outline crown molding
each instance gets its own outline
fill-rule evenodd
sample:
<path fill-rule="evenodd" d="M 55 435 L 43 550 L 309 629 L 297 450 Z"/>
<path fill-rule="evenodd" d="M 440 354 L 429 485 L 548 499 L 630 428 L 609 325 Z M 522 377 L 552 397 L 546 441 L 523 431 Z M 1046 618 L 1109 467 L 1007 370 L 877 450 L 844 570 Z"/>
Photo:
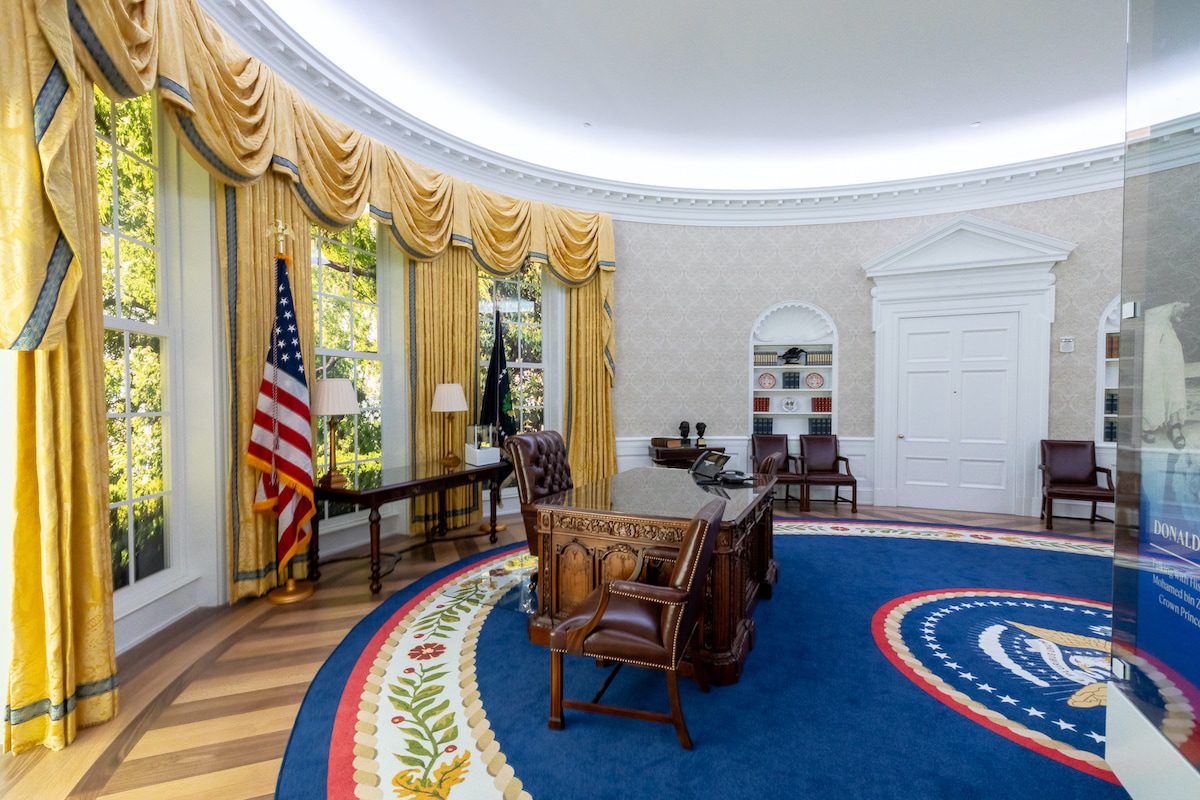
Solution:
<path fill-rule="evenodd" d="M 1121 144 L 1015 164 L 944 175 L 868 184 L 776 190 L 703 190 L 626 183 L 557 170 L 510 157 L 473 144 L 423 122 L 365 87 L 292 30 L 263 0 L 200 0 L 201 5 L 230 37 L 296 87 L 319 109 L 365 132 L 413 160 L 499 192 L 575 208 L 608 212 L 617 220 L 664 224 L 756 226 L 840 223 L 917 216 L 991 207 L 1068 196 L 1120 187 L 1125 177 L 1126 146 Z M 1200 161 L 1200 118 L 1199 114 L 1160 126 L 1128 146 L 1140 173 Z M 1146 157 L 1137 157 L 1139 147 L 1148 151 Z"/>

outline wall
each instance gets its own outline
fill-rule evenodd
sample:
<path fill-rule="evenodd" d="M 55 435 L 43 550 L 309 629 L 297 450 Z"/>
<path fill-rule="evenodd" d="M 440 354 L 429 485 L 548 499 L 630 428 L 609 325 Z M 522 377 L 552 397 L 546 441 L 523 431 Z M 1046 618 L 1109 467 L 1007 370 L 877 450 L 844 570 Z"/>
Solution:
<path fill-rule="evenodd" d="M 751 378 L 747 355 L 751 326 L 766 308 L 784 300 L 802 300 L 821 306 L 834 318 L 840 338 L 839 433 L 849 437 L 872 437 L 874 408 L 874 336 L 871 330 L 871 283 L 860 270 L 864 262 L 955 217 L 950 213 L 911 218 L 824 225 L 764 227 L 706 227 L 617 222 L 616 337 L 617 378 L 613 397 L 618 438 L 671 434 L 682 420 L 707 422 L 709 437 L 748 436 L 747 389 Z M 1057 267 L 1056 320 L 1052 330 L 1050 436 L 1060 438 L 1093 438 L 1095 413 L 1096 329 L 1105 306 L 1120 292 L 1122 192 L 1114 189 L 1068 197 L 978 210 L 969 213 L 1077 243 L 1073 256 Z M 1057 338 L 1064 335 L 1076 336 L 1076 350 L 1070 354 L 1057 353 Z"/>

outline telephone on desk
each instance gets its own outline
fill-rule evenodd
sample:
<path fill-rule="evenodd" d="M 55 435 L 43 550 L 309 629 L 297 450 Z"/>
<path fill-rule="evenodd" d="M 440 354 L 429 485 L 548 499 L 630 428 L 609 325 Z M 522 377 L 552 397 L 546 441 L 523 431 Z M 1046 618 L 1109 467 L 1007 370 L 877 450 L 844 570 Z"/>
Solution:
<path fill-rule="evenodd" d="M 714 451 L 706 451 L 699 456 L 689 470 L 700 485 L 715 485 L 719 484 L 740 486 L 745 485 L 753 477 L 739 471 L 722 469 L 732 456 Z"/>

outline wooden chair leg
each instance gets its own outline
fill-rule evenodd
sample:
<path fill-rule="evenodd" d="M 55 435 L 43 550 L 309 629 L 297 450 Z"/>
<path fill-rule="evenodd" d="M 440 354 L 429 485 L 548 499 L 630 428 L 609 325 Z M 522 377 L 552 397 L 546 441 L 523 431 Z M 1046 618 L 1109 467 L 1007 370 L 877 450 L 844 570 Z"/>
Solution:
<path fill-rule="evenodd" d="M 857 482 L 851 484 L 852 489 L 851 508 L 851 513 L 857 513 Z"/>
<path fill-rule="evenodd" d="M 682 747 L 688 750 L 693 749 L 693 744 L 686 726 L 680 702 L 678 683 L 678 675 L 676 671 L 670 670 L 665 673 L 671 707 L 672 719 L 678 738 Z"/>
<path fill-rule="evenodd" d="M 1042 497 L 1040 508 L 1039 519 L 1045 519 L 1046 500 L 1045 496 Z"/>
<path fill-rule="evenodd" d="M 548 722 L 548 728 L 560 731 L 563 727 L 562 679 L 563 661 L 563 653 L 551 650 L 551 672 L 550 687 L 551 701 L 550 716 Z"/>
<path fill-rule="evenodd" d="M 1091 515 L 1090 522 L 1094 524 L 1097 519 L 1097 502 L 1092 500 L 1091 509 Z"/>
<path fill-rule="evenodd" d="M 1051 497 L 1046 497 L 1045 502 L 1045 517 L 1047 530 L 1053 530 L 1053 501 Z"/>

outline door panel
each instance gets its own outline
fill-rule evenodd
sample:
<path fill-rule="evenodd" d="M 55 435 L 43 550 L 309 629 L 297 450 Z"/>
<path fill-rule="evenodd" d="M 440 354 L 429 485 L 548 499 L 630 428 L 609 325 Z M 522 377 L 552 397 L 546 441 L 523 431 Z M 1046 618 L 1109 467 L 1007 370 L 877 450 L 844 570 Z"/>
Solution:
<path fill-rule="evenodd" d="M 1016 428 L 1016 399 L 1018 367 L 1018 318 L 1015 311 L 927 318 L 909 318 L 900 320 L 900 371 L 902 388 L 898 410 L 897 474 L 898 503 L 911 506 L 1010 513 L 1015 511 Z"/>

